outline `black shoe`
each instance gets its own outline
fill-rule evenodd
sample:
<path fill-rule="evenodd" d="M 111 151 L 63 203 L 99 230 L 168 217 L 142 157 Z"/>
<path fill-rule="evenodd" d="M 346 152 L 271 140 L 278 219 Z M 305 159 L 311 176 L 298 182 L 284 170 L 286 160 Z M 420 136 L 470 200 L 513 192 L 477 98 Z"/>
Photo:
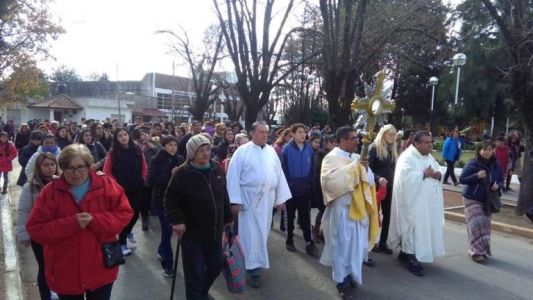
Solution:
<path fill-rule="evenodd" d="M 163 276 L 169 278 L 170 278 L 174 277 L 174 273 L 172 269 L 169 269 L 163 268 L 162 271 Z"/>
<path fill-rule="evenodd" d="M 149 219 L 147 218 L 142 218 L 142 230 L 144 231 L 148 231 L 149 229 Z"/>
<path fill-rule="evenodd" d="M 319 252 L 318 248 L 316 247 L 314 243 L 309 243 L 311 244 L 306 245 L 306 252 L 309 256 L 316 257 L 318 256 Z"/>
<path fill-rule="evenodd" d="M 411 273 L 415 275 L 420 277 L 424 276 L 424 271 L 422 266 L 420 262 L 416 259 L 415 255 L 411 254 L 408 255 L 408 268 Z"/>
<path fill-rule="evenodd" d="M 398 254 L 398 259 L 403 262 L 408 262 L 408 254 L 404 253 L 406 252 L 400 251 L 399 256 Z"/>
<path fill-rule="evenodd" d="M 3 188 L 1 194 L 5 195 L 6 193 L 7 195 L 7 188 Z"/>
<path fill-rule="evenodd" d="M 376 246 L 375 244 L 371 251 L 374 252 L 378 253 L 381 252 L 381 249 L 377 243 Z"/>
<path fill-rule="evenodd" d="M 454 182 L 454 186 L 457 186 L 461 183 L 458 182 Z"/>
<path fill-rule="evenodd" d="M 251 275 L 253 276 L 248 276 L 248 285 L 252 288 L 258 289 L 261 288 L 261 284 L 260 275 Z"/>
<path fill-rule="evenodd" d="M 380 245 L 379 246 L 380 252 L 384 252 L 383 253 L 388 255 L 392 255 L 393 253 L 392 249 L 390 249 L 386 244 L 382 244 Z"/>
<path fill-rule="evenodd" d="M 337 289 L 342 300 L 351 300 L 355 299 L 354 295 L 354 292 L 350 285 L 351 284 L 348 284 L 342 283 L 337 285 Z"/>
<path fill-rule="evenodd" d="M 368 258 L 364 261 L 363 260 L 363 264 L 369 267 L 375 267 L 376 264 L 375 261 L 371 258 L 370 257 Z"/>
<path fill-rule="evenodd" d="M 287 240 L 286 243 L 286 249 L 291 252 L 296 252 L 296 247 L 295 249 L 294 242 L 291 240 Z"/>

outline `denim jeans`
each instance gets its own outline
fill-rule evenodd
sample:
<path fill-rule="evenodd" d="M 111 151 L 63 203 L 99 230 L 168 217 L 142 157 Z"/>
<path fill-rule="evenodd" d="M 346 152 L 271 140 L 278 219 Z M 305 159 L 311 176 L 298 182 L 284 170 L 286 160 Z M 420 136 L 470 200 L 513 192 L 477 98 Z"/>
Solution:
<path fill-rule="evenodd" d="M 159 220 L 161 229 L 161 236 L 160 243 L 158 249 L 158 253 L 161 258 L 161 265 L 163 269 L 173 270 L 173 253 L 171 245 L 172 230 L 171 225 L 166 216 L 164 210 L 160 209 L 156 209 Z"/>
<path fill-rule="evenodd" d="M 105 285 L 93 291 L 88 290 L 84 293 L 86 294 L 74 295 L 66 295 L 60 294 L 58 295 L 60 300 L 85 300 L 83 299 L 90 300 L 108 300 L 110 299 L 113 283 L 112 283 Z"/>
<path fill-rule="evenodd" d="M 185 280 L 186 296 L 186 300 L 194 300 L 207 299 L 208 292 L 211 286 L 220 273 L 223 265 L 224 259 L 222 248 L 221 240 L 209 242 L 196 242 L 184 239 L 181 243 L 183 268 Z"/>

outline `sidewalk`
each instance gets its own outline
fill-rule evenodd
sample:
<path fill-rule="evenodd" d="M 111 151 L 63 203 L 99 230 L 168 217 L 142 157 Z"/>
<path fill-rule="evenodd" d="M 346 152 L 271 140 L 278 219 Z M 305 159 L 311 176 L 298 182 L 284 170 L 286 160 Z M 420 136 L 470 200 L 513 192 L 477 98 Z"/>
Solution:
<path fill-rule="evenodd" d="M 531 239 L 533 239 L 533 225 L 525 216 L 517 216 L 515 211 L 518 199 L 518 195 L 519 185 L 511 184 L 512 190 L 502 194 L 502 203 L 503 205 L 499 213 L 492 214 L 491 229 L 502 232 L 516 235 Z M 464 187 L 462 184 L 457 186 L 444 184 L 443 187 L 445 214 L 445 218 L 456 222 L 465 223 L 464 207 L 461 193 Z"/>

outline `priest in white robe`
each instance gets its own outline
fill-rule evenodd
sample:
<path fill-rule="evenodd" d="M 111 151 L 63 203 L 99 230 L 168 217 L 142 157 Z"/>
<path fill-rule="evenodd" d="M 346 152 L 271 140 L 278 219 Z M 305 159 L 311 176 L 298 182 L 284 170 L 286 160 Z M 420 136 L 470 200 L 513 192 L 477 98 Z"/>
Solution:
<path fill-rule="evenodd" d="M 278 157 L 275 151 L 271 146 L 266 144 L 268 133 L 268 126 L 263 122 L 256 122 L 251 127 L 252 141 L 240 146 L 233 155 L 228 168 L 227 179 L 227 187 L 233 213 L 238 215 L 238 233 L 242 246 L 245 258 L 245 265 L 248 272 L 248 280 L 251 287 L 260 288 L 260 268 L 269 269 L 269 263 L 267 241 L 272 219 L 272 211 L 273 207 L 283 210 L 285 209 L 284 203 L 292 197 Z"/>
<path fill-rule="evenodd" d="M 325 239 L 325 246 L 319 263 L 332 267 L 332 276 L 337 285 L 337 289 L 342 299 L 353 299 L 355 283 L 362 284 L 362 265 L 368 251 L 369 244 L 375 244 L 378 238 L 379 226 L 375 193 L 375 187 L 371 187 L 365 168 L 358 161 L 358 155 L 354 153 L 358 144 L 358 136 L 352 127 L 346 126 L 338 129 L 336 133 L 338 146 L 328 153 L 324 158 L 321 170 L 321 183 L 326 209 L 322 221 L 323 230 Z"/>
<path fill-rule="evenodd" d="M 388 243 L 391 248 L 401 247 L 399 259 L 407 263 L 408 270 L 418 276 L 424 276 L 424 271 L 420 262 L 433 262 L 435 257 L 444 255 L 443 235 L 444 217 L 442 185 L 440 181 L 442 174 L 438 171 L 440 168 L 438 163 L 431 153 L 432 149 L 431 137 L 428 131 L 417 131 L 414 136 L 414 142 L 400 156 L 395 167 L 395 179 L 393 187 L 391 215 Z"/>

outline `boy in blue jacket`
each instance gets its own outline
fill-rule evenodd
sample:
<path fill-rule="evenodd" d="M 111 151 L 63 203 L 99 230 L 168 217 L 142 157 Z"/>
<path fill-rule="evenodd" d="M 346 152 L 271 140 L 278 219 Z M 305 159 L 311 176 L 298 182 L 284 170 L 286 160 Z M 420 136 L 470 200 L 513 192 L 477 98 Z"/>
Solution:
<path fill-rule="evenodd" d="M 306 141 L 307 131 L 306 126 L 300 123 L 296 123 L 291 126 L 293 136 L 293 140 L 284 146 L 281 159 L 281 164 L 292 194 L 293 198 L 286 202 L 288 223 L 287 234 L 286 247 L 288 251 L 292 252 L 296 251 L 293 240 L 294 222 L 296 210 L 298 210 L 298 214 L 304 237 L 306 244 L 306 253 L 314 257 L 318 256 L 318 249 L 314 244 L 311 238 L 310 213 L 311 203 L 314 181 L 314 152 L 310 144 Z"/>

